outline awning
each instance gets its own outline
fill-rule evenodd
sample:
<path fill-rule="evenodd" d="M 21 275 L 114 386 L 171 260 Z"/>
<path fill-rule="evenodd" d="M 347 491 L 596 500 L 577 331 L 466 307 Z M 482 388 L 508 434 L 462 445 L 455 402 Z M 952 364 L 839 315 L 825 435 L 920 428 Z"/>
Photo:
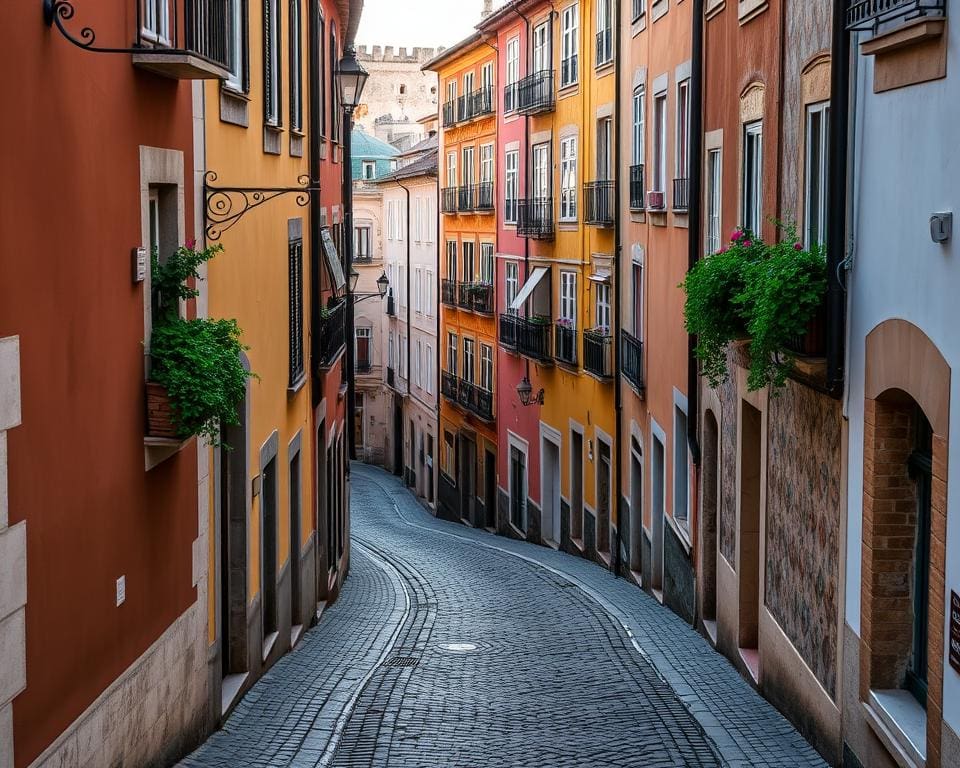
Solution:
<path fill-rule="evenodd" d="M 509 309 L 514 310 L 520 310 L 532 294 L 539 283 L 549 271 L 549 267 L 536 267 L 511 304 Z"/>
<path fill-rule="evenodd" d="M 323 228 L 321 231 L 321 237 L 328 266 L 332 278 L 337 291 L 341 290 L 345 287 L 346 283 L 342 265 L 329 228 Z"/>

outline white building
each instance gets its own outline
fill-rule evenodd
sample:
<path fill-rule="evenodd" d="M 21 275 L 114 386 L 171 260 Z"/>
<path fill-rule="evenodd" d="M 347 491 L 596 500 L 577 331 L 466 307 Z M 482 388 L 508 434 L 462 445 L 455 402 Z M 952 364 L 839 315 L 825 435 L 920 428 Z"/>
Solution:
<path fill-rule="evenodd" d="M 864 766 L 883 768 L 894 765 L 936 768 L 960 765 L 960 491 L 960 449 L 947 450 L 953 436 L 960 434 L 960 377 L 951 375 L 960 362 L 960 303 L 960 244 L 945 222 L 960 203 L 960 144 L 960 28 L 946 24 L 943 0 L 902 0 L 892 3 L 852 6 L 847 25 L 853 29 L 853 53 L 849 213 L 853 232 L 848 264 L 848 387 L 844 409 L 849 419 L 844 662 L 844 740 Z M 951 597 L 954 628 L 951 638 Z"/>

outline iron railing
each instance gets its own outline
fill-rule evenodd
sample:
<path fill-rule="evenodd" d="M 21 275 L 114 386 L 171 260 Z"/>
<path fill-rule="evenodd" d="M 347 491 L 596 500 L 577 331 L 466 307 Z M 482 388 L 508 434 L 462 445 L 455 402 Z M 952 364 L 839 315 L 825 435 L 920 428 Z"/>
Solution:
<path fill-rule="evenodd" d="M 876 32 L 882 24 L 902 18 L 908 20 L 925 16 L 942 17 L 945 13 L 946 0 L 848 0 L 846 14 L 846 27 L 848 31 L 869 31 Z"/>
<path fill-rule="evenodd" d="M 344 326 L 346 302 L 341 301 L 340 303 L 321 314 L 320 341 L 320 358 L 319 363 L 322 368 L 331 365 L 345 345 L 345 331 Z"/>
<path fill-rule="evenodd" d="M 561 61 L 561 74 L 560 89 L 577 83 L 579 75 L 579 58 L 577 54 L 573 54 Z"/>
<path fill-rule="evenodd" d="M 493 285 L 483 282 L 472 282 L 470 283 L 460 283 L 458 287 L 458 303 L 461 308 L 482 314 L 493 314 L 494 309 L 493 296 Z"/>
<path fill-rule="evenodd" d="M 444 128 L 453 127 L 457 122 L 457 102 L 453 100 L 443 103 L 442 112 L 442 123 Z"/>
<path fill-rule="evenodd" d="M 516 108 L 521 113 L 530 115 L 548 112 L 553 110 L 555 105 L 554 74 L 553 70 L 542 70 L 524 78 L 517 83 Z"/>
<path fill-rule="evenodd" d="M 627 331 L 621 329 L 621 372 L 630 384 L 641 393 L 644 389 L 642 358 L 642 342 Z"/>
<path fill-rule="evenodd" d="M 688 211 L 688 196 L 689 184 L 687 178 L 679 178 L 673 180 L 673 211 Z"/>
<path fill-rule="evenodd" d="M 458 195 L 458 187 L 446 187 L 441 190 L 441 212 L 445 214 L 457 213 Z"/>
<path fill-rule="evenodd" d="M 493 398 L 492 393 L 485 390 L 475 384 L 464 379 L 459 379 L 458 401 L 461 406 L 486 421 L 493 421 Z"/>
<path fill-rule="evenodd" d="M 365 374 L 369 373 L 372 369 L 372 362 L 368 359 L 357 359 L 355 362 L 355 369 L 356 373 L 361 374 Z"/>
<path fill-rule="evenodd" d="M 554 207 L 552 198 L 536 198 L 532 199 L 518 199 L 517 204 L 517 236 L 526 237 L 536 239 L 552 239 L 554 235 L 554 228 L 553 213 Z"/>
<path fill-rule="evenodd" d="M 518 351 L 522 354 L 542 362 L 552 362 L 551 330 L 552 326 L 548 318 L 538 318 L 534 319 L 518 318 L 519 322 L 518 329 Z"/>
<path fill-rule="evenodd" d="M 443 396 L 454 402 L 458 402 L 458 380 L 455 374 L 446 371 L 442 371 L 441 380 L 441 392 Z"/>
<path fill-rule="evenodd" d="M 517 315 L 510 313 L 500 314 L 499 323 L 499 340 L 501 345 L 510 350 L 517 351 L 519 340 L 519 323 L 520 319 Z"/>
<path fill-rule="evenodd" d="M 588 183 L 584 185 L 585 199 L 585 224 L 607 227 L 614 225 L 615 218 L 614 181 L 603 180 Z"/>
<path fill-rule="evenodd" d="M 475 186 L 469 185 L 467 186 L 462 186 L 457 189 L 457 210 L 460 212 L 471 212 L 475 209 L 474 196 Z"/>
<path fill-rule="evenodd" d="M 493 90 L 492 86 L 486 86 L 460 97 L 458 101 L 458 118 L 457 122 L 464 122 L 474 118 L 494 113 Z"/>
<path fill-rule="evenodd" d="M 612 336 L 601 331 L 591 330 L 584 332 L 584 369 L 596 376 L 603 378 L 609 378 L 613 376 L 613 355 Z"/>
<path fill-rule="evenodd" d="M 456 280 L 444 278 L 441 283 L 441 300 L 444 305 L 453 307 L 457 306 L 457 285 Z"/>
<path fill-rule="evenodd" d="M 630 167 L 630 176 L 629 189 L 630 209 L 634 211 L 640 211 L 644 210 L 644 165 L 635 165 Z"/>
<path fill-rule="evenodd" d="M 557 322 L 555 329 L 555 357 L 558 361 L 568 365 L 575 366 L 578 364 L 577 329 L 566 323 Z"/>
<path fill-rule="evenodd" d="M 473 194 L 474 202 L 474 210 L 484 212 L 494 210 L 493 182 L 482 182 L 479 184 L 475 185 Z"/>
<path fill-rule="evenodd" d="M 596 58 L 595 62 L 597 67 L 610 63 L 613 58 L 613 41 L 612 30 L 609 26 L 607 29 L 599 31 L 596 35 Z"/>

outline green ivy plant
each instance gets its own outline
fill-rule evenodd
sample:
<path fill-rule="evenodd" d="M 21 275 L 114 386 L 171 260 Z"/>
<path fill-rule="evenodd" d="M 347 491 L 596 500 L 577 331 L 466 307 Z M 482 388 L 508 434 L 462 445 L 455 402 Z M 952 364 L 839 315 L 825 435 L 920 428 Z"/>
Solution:
<path fill-rule="evenodd" d="M 199 267 L 223 250 L 219 245 L 196 250 L 194 242 L 188 242 L 162 264 L 155 253 L 152 260 L 152 276 L 156 308 L 150 351 L 152 362 L 151 380 L 162 385 L 168 392 L 178 434 L 183 440 L 195 435 L 207 438 L 215 446 L 220 445 L 221 425 L 238 425 L 237 409 L 244 399 L 247 378 L 252 375 L 242 365 L 241 352 L 248 348 L 241 343 L 241 331 L 235 320 L 198 319 L 186 320 L 179 316 L 179 301 L 196 297 L 200 293 L 187 282 L 200 280 Z"/>
<path fill-rule="evenodd" d="M 749 231 L 738 229 L 732 234 L 730 244 L 699 262 L 688 274 L 682 286 L 686 293 L 685 320 L 687 331 L 697 338 L 695 353 L 701 364 L 703 374 L 712 387 L 716 387 L 727 378 L 727 345 L 735 339 L 750 338 L 750 366 L 747 387 L 753 392 L 769 385 L 775 390 L 783 386 L 795 359 L 786 347 L 789 341 L 804 332 L 820 305 L 826 286 L 826 264 L 820 248 L 804 249 L 792 227 L 787 227 L 780 242 L 769 247 Z"/>

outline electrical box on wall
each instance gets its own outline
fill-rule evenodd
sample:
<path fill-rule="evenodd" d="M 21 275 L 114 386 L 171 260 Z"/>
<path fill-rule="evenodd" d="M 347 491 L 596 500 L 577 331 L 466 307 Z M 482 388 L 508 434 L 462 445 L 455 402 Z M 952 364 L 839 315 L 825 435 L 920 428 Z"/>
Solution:
<path fill-rule="evenodd" d="M 120 576 L 116 582 L 116 605 L 119 607 L 125 600 L 125 576 Z"/>
<path fill-rule="evenodd" d="M 133 279 L 134 283 L 140 283 L 145 281 L 147 266 L 147 249 L 143 247 L 134 248 L 132 255 L 133 259 Z"/>
<path fill-rule="evenodd" d="M 947 242 L 952 236 L 953 213 L 949 212 L 942 212 L 932 214 L 930 221 L 930 228 L 932 241 L 939 244 Z"/>

